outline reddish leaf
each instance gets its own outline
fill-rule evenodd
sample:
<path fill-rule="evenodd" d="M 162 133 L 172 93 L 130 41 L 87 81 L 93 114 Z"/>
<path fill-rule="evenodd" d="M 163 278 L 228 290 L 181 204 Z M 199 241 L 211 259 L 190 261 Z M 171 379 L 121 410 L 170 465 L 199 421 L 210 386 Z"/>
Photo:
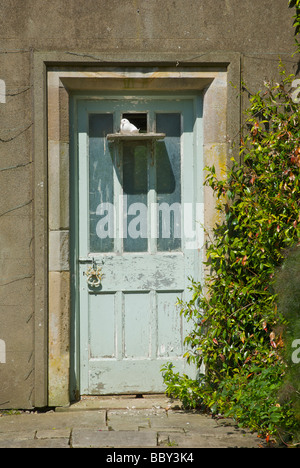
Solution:
<path fill-rule="evenodd" d="M 282 338 L 282 335 L 280 335 L 279 339 L 277 341 L 277 346 L 282 347 L 284 346 L 284 342 Z"/>

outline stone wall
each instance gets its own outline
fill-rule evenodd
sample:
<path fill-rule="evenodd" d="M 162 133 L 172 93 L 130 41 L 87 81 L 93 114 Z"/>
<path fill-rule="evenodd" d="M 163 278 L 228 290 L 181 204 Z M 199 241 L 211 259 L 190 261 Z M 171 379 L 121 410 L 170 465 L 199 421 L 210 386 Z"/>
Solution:
<path fill-rule="evenodd" d="M 65 335 L 48 340 L 48 307 L 61 309 L 69 290 L 69 272 L 59 264 L 64 256 L 48 255 L 48 226 L 54 247 L 65 236 L 68 223 L 68 203 L 56 203 L 55 195 L 64 201 L 68 190 L 67 184 L 59 185 L 55 164 L 48 173 L 47 156 L 48 111 L 47 100 L 47 70 L 57 67 L 90 67 L 126 66 L 171 66 L 180 70 L 187 66 L 211 67 L 215 60 L 226 68 L 230 54 L 234 57 L 237 92 L 230 94 L 231 108 L 238 108 L 227 122 L 231 127 L 231 136 L 239 125 L 246 102 L 239 95 L 239 77 L 246 82 L 250 90 L 257 91 L 266 79 L 278 79 L 278 61 L 279 55 L 290 72 L 296 71 L 296 57 L 292 58 L 294 47 L 293 12 L 283 0 L 172 0 L 83 0 L 55 0 L 48 2 L 41 0 L 0 0 L 0 341 L 0 408 L 29 408 L 48 405 L 48 364 L 49 346 L 63 361 L 56 366 L 69 367 L 68 346 Z M 50 145 L 55 146 L 60 141 L 60 156 L 68 137 L 65 123 L 68 109 L 63 106 L 57 119 L 52 119 L 54 127 L 49 127 Z M 59 88 L 60 102 L 67 102 L 64 86 Z M 48 195 L 48 181 L 59 188 Z M 63 292 L 55 296 L 51 294 L 51 288 Z M 65 317 L 61 317 L 61 330 L 65 325 Z M 53 279 L 49 285 L 48 266 Z M 49 204 L 57 208 L 48 213 Z M 59 163 L 64 164 L 65 159 L 61 155 Z M 214 158 L 221 160 L 215 150 Z"/>

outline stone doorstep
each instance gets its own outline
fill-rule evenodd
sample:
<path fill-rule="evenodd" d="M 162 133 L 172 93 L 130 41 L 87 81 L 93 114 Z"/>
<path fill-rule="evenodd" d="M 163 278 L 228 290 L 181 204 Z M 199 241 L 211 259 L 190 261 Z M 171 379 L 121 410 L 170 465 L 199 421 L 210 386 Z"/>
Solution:
<path fill-rule="evenodd" d="M 56 408 L 56 412 L 67 412 L 93 410 L 146 410 L 144 409 L 153 410 L 163 410 L 180 408 L 181 404 L 178 400 L 171 402 L 169 398 L 164 395 L 158 394 L 159 395 L 154 394 L 152 395 L 144 395 L 143 398 L 138 398 L 134 395 L 107 396 L 95 397 L 88 397 L 86 396 L 82 397 L 80 401 L 70 404 L 69 406 Z"/>

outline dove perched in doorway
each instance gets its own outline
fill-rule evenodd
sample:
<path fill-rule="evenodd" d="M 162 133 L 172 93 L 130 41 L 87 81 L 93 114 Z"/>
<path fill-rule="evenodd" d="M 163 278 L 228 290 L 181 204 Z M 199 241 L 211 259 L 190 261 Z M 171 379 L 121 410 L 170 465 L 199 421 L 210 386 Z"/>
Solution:
<path fill-rule="evenodd" d="M 126 119 L 122 119 L 120 129 L 121 133 L 139 133 L 139 129 L 137 129 L 137 127 L 131 123 Z"/>

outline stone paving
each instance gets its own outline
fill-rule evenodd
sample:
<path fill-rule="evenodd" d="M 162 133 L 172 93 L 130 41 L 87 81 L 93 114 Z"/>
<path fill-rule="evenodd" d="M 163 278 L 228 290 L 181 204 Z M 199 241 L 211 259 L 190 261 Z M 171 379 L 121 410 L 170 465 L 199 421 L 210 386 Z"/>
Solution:
<path fill-rule="evenodd" d="M 0 420 L 0 448 L 118 448 L 135 449 L 142 448 L 157 449 L 216 448 L 257 448 L 264 447 L 264 441 L 249 431 L 238 428 L 232 419 L 215 419 L 202 413 L 181 411 L 179 402 L 171 402 L 164 396 L 159 395 L 141 398 L 127 397 L 85 398 L 67 408 L 60 408 L 42 413 L 33 412 L 11 415 L 1 415 Z"/>

